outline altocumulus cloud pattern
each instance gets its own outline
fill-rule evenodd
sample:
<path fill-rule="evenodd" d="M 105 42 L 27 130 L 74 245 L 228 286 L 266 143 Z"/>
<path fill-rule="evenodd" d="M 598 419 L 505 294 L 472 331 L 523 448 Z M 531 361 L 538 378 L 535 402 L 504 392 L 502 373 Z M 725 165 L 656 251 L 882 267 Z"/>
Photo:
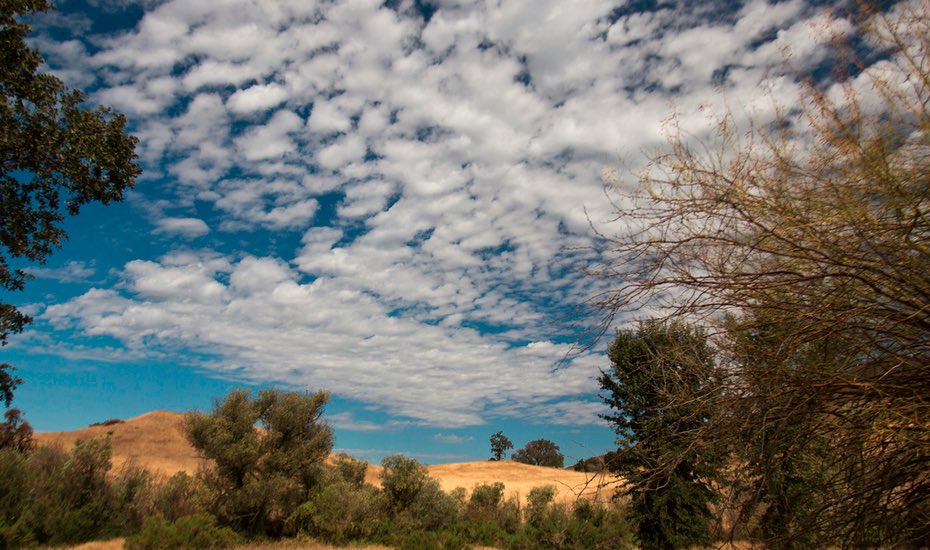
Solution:
<path fill-rule="evenodd" d="M 625 163 L 635 170 L 644 151 L 663 144 L 663 122 L 674 110 L 697 136 L 708 129 L 707 114 L 728 105 L 765 118 L 775 102 L 796 99 L 795 74 L 823 66 L 829 34 L 849 28 L 839 15 L 805 1 L 635 2 L 590 0 L 478 1 L 273 0 L 149 1 L 62 2 L 61 13 L 35 20 L 36 40 L 58 76 L 129 116 L 145 173 L 131 200 L 137 239 L 157 239 L 161 250 L 107 266 L 107 257 L 72 262 L 36 275 L 88 279 L 87 288 L 67 299 L 34 305 L 40 321 L 17 344 L 59 354 L 106 355 L 128 361 L 168 353 L 225 376 L 321 388 L 380 408 L 396 419 L 451 428 L 479 424 L 494 416 L 579 425 L 599 422 L 595 377 L 604 360 L 593 350 L 560 364 L 573 339 L 560 320 L 601 287 L 578 274 L 594 241 L 591 225 L 609 230 L 610 206 L 604 195 L 605 173 Z"/>

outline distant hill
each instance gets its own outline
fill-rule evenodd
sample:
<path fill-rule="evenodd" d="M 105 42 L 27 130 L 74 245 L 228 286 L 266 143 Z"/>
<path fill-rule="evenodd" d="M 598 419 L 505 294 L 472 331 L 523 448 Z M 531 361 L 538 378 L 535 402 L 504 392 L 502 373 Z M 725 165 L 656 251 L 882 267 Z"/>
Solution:
<path fill-rule="evenodd" d="M 111 434 L 112 460 L 115 468 L 119 468 L 128 462 L 133 462 L 153 472 L 160 472 L 169 476 L 181 470 L 193 474 L 204 462 L 187 441 L 183 429 L 183 414 L 165 411 L 154 411 L 116 424 L 93 426 L 72 431 L 36 433 L 35 438 L 40 444 L 60 446 L 66 450 L 70 450 L 77 440 L 106 437 L 107 433 Z"/>
<path fill-rule="evenodd" d="M 104 424 L 72 431 L 37 433 L 35 437 L 39 444 L 60 446 L 67 450 L 73 447 L 76 441 L 111 435 L 113 464 L 116 470 L 128 463 L 134 463 L 153 472 L 159 472 L 167 476 L 183 470 L 193 475 L 204 462 L 187 441 L 183 429 L 183 414 L 165 411 L 156 411 L 123 421 L 109 421 Z M 444 490 L 449 491 L 460 486 L 468 490 L 481 483 L 504 482 L 506 496 L 517 495 L 524 498 L 534 486 L 553 485 L 558 489 L 557 500 L 565 502 L 574 500 L 579 493 L 588 498 L 608 499 L 613 492 L 597 491 L 598 482 L 604 480 L 603 476 L 562 469 L 533 466 L 510 461 L 479 461 L 428 466 L 429 474 L 438 480 Z M 370 465 L 365 480 L 378 486 L 381 466 Z"/>

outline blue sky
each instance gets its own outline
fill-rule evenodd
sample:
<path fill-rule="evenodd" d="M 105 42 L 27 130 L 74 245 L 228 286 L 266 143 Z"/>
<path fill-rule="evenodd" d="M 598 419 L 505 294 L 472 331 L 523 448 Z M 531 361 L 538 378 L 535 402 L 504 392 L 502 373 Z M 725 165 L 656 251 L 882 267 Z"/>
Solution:
<path fill-rule="evenodd" d="M 849 28 L 830 2 L 545 1 L 205 0 L 60 0 L 59 11 L 34 18 L 34 41 L 58 77 L 127 115 L 145 172 L 123 204 L 90 207 L 66 224 L 71 239 L 42 266 L 24 292 L 5 297 L 37 318 L 0 353 L 26 381 L 14 400 L 37 430 L 73 429 L 110 417 L 126 418 L 156 409 L 202 409 L 233 387 L 332 391 L 327 417 L 336 431 L 337 447 L 371 460 L 400 451 L 431 463 L 489 457 L 488 436 L 502 429 L 518 447 L 541 436 L 556 441 L 571 460 L 605 452 L 614 436 L 597 415 L 603 411 L 595 378 L 606 364 L 600 347 L 562 361 L 576 334 L 564 321 L 587 298 L 615 283 L 585 279 L 580 272 L 593 258 L 594 231 L 619 232 L 604 186 L 631 186 L 648 153 L 664 143 L 665 123 L 677 111 L 682 127 L 700 137 L 724 108 L 765 120 L 777 105 L 797 101 L 796 74 L 816 71 L 829 61 L 826 41 Z"/>

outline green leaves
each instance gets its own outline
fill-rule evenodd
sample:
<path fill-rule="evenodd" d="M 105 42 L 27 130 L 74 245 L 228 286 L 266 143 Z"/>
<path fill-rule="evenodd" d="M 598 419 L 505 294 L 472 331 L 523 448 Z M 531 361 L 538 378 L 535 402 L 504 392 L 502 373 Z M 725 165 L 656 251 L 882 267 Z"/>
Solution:
<path fill-rule="evenodd" d="M 262 391 L 256 399 L 247 389 L 231 393 L 214 407 L 212 414 L 192 413 L 186 417 L 187 438 L 200 453 L 214 462 L 214 468 L 202 477 L 213 499 L 212 511 L 221 522 L 248 532 L 281 535 L 286 521 L 320 481 L 324 461 L 333 447 L 330 428 L 320 420 L 328 393 L 304 394 Z"/>
<path fill-rule="evenodd" d="M 126 132 L 126 118 L 103 107 L 87 107 L 82 92 L 70 89 L 53 75 L 39 72 L 43 61 L 41 54 L 24 43 L 30 27 L 19 21 L 19 17 L 51 9 L 51 4 L 41 0 L 8 0 L 0 6 L 0 90 L 3 96 L 0 106 L 0 290 L 21 291 L 28 277 L 23 271 L 10 268 L 10 259 L 18 258 L 41 263 L 68 237 L 61 226 L 66 215 L 77 215 L 83 205 L 93 202 L 107 203 L 122 200 L 125 190 L 131 188 L 141 170 L 135 162 L 137 139 Z M 5 344 L 9 334 L 21 332 L 31 319 L 9 304 L 0 304 L 0 344 Z"/>
<path fill-rule="evenodd" d="M 719 462 L 712 453 L 703 453 L 695 437 L 714 412 L 715 371 L 711 353 L 702 331 L 679 322 L 666 323 L 650 321 L 639 324 L 637 331 L 619 330 L 607 353 L 612 367 L 599 378 L 606 402 L 616 413 L 605 416 L 617 432 L 619 449 L 610 464 L 611 469 L 627 481 L 632 516 L 638 523 L 638 536 L 641 548 L 676 548 L 710 543 L 712 514 L 709 505 L 717 496 L 710 485 L 718 475 Z"/>

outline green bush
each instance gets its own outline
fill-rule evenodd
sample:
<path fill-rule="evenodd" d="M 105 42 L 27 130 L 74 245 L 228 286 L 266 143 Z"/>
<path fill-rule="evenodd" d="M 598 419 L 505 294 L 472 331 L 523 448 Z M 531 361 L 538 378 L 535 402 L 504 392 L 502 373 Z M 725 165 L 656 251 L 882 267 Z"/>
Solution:
<path fill-rule="evenodd" d="M 361 487 L 365 482 L 365 477 L 368 467 L 368 463 L 364 461 L 353 458 L 344 452 L 340 452 L 334 456 L 334 466 L 338 476 L 347 482 L 357 487 Z"/>
<path fill-rule="evenodd" d="M 337 545 L 344 545 L 351 541 L 366 540 L 373 536 L 378 526 L 384 518 L 383 513 L 385 506 L 378 490 L 370 485 L 357 486 L 343 480 L 338 480 L 312 492 L 309 500 L 297 508 L 288 521 L 288 531 L 295 534 L 303 534 Z"/>
<path fill-rule="evenodd" d="M 112 481 L 111 486 L 112 499 L 111 506 L 114 512 L 112 529 L 120 534 L 137 533 L 142 527 L 146 518 L 154 513 L 155 478 L 146 470 L 135 464 L 130 463 L 125 465 Z"/>
<path fill-rule="evenodd" d="M 380 476 L 383 491 L 387 496 L 393 511 L 398 512 L 409 507 L 423 488 L 430 480 L 425 467 L 417 461 L 398 454 L 385 457 L 381 464 L 383 469 Z"/>
<path fill-rule="evenodd" d="M 125 549 L 130 550 L 155 550 L 228 548 L 241 542 L 240 537 L 229 528 L 217 526 L 216 518 L 207 514 L 200 514 L 185 516 L 173 521 L 169 521 L 159 514 L 146 519 L 142 530 L 138 535 L 130 537 L 126 540 Z"/>
<path fill-rule="evenodd" d="M 633 548 L 633 530 L 623 511 L 615 506 L 610 506 L 581 499 L 571 508 L 561 504 L 545 505 L 545 509 L 536 518 L 535 523 L 526 525 L 523 541 L 518 547 L 523 548 L 592 549 Z M 541 494 L 539 498 L 541 503 L 545 494 Z"/>
<path fill-rule="evenodd" d="M 438 481 L 430 478 L 422 487 L 405 513 L 410 518 L 409 523 L 417 529 L 432 531 L 450 528 L 459 520 L 462 514 L 462 502 L 457 494 L 448 494 L 442 491 Z"/>
<path fill-rule="evenodd" d="M 537 526 L 543 521 L 556 494 L 556 488 L 550 484 L 545 486 L 534 487 L 530 492 L 527 498 L 527 503 L 525 517 L 526 523 L 531 526 Z"/>
<path fill-rule="evenodd" d="M 270 390 L 259 392 L 257 399 L 247 390 L 233 392 L 217 403 L 211 414 L 192 413 L 186 416 L 187 437 L 194 448 L 213 461 L 213 468 L 199 477 L 209 493 L 209 510 L 223 524 L 248 533 L 277 537 L 283 534 L 287 520 L 299 506 L 307 500 L 311 491 L 323 481 L 326 473 L 325 460 L 332 448 L 332 432 L 321 418 L 328 395 L 324 392 L 309 394 L 287 393 Z M 256 429 L 259 423 L 265 430 L 261 433 Z"/>
<path fill-rule="evenodd" d="M 206 513 L 207 508 L 206 501 L 207 497 L 205 487 L 198 480 L 184 472 L 179 472 L 154 488 L 152 508 L 154 513 L 160 514 L 169 521 L 174 521 L 184 516 Z"/>

